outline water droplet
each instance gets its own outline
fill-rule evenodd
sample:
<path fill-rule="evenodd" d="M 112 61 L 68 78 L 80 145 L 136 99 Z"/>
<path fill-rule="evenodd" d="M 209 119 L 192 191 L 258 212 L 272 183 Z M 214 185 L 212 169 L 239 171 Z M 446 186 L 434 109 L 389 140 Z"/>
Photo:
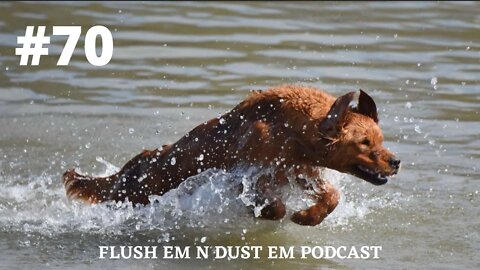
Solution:
<path fill-rule="evenodd" d="M 433 77 L 430 82 L 434 89 L 435 90 L 437 89 L 437 85 L 438 81 L 437 77 Z"/>
<path fill-rule="evenodd" d="M 284 126 L 287 127 L 290 125 L 287 123 L 285 123 Z"/>
<path fill-rule="evenodd" d="M 405 107 L 405 108 L 410 109 L 412 107 L 412 103 L 410 102 L 406 102 Z"/>
<path fill-rule="evenodd" d="M 415 132 L 421 134 L 419 133 L 423 133 L 422 132 L 420 128 L 419 125 L 415 125 L 414 128 Z"/>
<path fill-rule="evenodd" d="M 201 155 L 197 158 L 197 160 L 202 161 L 204 159 L 204 155 L 203 154 L 199 154 Z"/>
<path fill-rule="evenodd" d="M 220 117 L 219 123 L 223 125 L 224 124 L 226 123 L 225 119 L 221 118 Z"/>
<path fill-rule="evenodd" d="M 203 236 L 205 237 L 202 237 L 200 241 L 201 243 L 205 243 L 207 239 L 207 237 Z"/>
<path fill-rule="evenodd" d="M 91 143 L 89 142 L 85 144 L 85 148 L 89 149 L 91 147 Z"/>
<path fill-rule="evenodd" d="M 128 130 L 129 134 L 133 134 L 135 131 L 135 129 L 133 128 L 129 128 Z"/>
<path fill-rule="evenodd" d="M 171 165 L 175 165 L 176 163 L 176 158 L 174 157 L 172 157 L 170 163 Z"/>

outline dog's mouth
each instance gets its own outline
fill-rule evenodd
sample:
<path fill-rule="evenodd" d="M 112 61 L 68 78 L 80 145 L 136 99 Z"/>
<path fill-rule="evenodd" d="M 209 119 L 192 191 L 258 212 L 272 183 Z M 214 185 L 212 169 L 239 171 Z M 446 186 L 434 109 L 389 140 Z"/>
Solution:
<path fill-rule="evenodd" d="M 354 175 L 366 181 L 375 185 L 382 185 L 387 183 L 388 182 L 388 178 L 387 177 L 392 175 L 394 174 L 388 174 L 374 170 L 362 165 L 354 165 L 353 170 L 353 175 Z"/>

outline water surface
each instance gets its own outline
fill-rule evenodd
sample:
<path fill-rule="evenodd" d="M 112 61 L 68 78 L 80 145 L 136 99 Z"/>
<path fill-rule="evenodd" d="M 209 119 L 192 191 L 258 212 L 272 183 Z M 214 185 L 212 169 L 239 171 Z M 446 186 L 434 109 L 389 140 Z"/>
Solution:
<path fill-rule="evenodd" d="M 123 269 L 147 268 L 152 269 L 200 267 L 250 269 L 278 268 L 285 269 L 337 269 L 378 268 L 479 269 L 480 231 L 479 167 L 480 155 L 480 95 L 478 75 L 480 71 L 480 4 L 473 2 L 451 3 L 444 2 L 274 3 L 188 3 L 104 3 L 72 2 L 38 3 L 2 2 L 0 8 L 0 260 L 6 269 L 78 269 L 108 267 Z M 106 174 L 121 166 L 139 151 L 175 141 L 194 126 L 228 110 L 243 99 L 251 89 L 263 89 L 283 83 L 303 83 L 325 89 L 335 95 L 362 88 L 376 99 L 388 147 L 397 153 L 403 162 L 402 172 L 385 186 L 376 187 L 356 178 L 329 171 L 329 178 L 342 191 L 342 201 L 337 210 L 320 225 L 312 228 L 301 227 L 286 221 L 281 223 L 253 220 L 237 206 L 241 202 L 231 196 L 221 180 L 233 177 L 219 173 L 204 176 L 207 182 L 190 198 L 179 190 L 160 200 L 160 206 L 135 209 L 127 207 L 114 211 L 105 206 L 86 206 L 66 200 L 60 178 L 63 171 L 74 166 L 90 174 Z M 190 245 L 202 243 L 210 245 L 382 245 L 381 260 L 289 260 L 272 262 L 267 260 L 203 261 L 193 260 L 99 261 L 97 245 Z M 48 35 L 53 25 L 81 25 L 84 33 L 95 24 L 106 25 L 114 34 L 114 53 L 112 61 L 104 67 L 93 67 L 84 57 L 82 39 L 68 67 L 57 67 L 56 63 L 65 39 L 53 36 L 49 56 L 41 58 L 39 67 L 20 67 L 14 52 L 17 36 L 24 34 L 26 25 L 46 25 Z M 194 204 L 197 198 L 203 200 L 201 205 Z M 219 204 L 226 208 L 218 212 Z"/>

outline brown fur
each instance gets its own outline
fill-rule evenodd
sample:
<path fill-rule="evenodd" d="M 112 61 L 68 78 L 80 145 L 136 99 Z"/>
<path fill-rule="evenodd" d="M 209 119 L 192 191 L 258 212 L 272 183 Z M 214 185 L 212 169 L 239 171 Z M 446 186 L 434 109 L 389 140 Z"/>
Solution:
<path fill-rule="evenodd" d="M 400 161 L 395 159 L 392 153 L 382 146 L 383 136 L 378 124 L 376 106 L 370 96 L 361 91 L 358 106 L 352 109 L 349 105 L 353 98 L 353 92 L 337 98 L 315 88 L 293 85 L 284 85 L 264 91 L 255 91 L 245 100 L 220 118 L 216 118 L 198 126 L 172 145 L 164 146 L 161 150 L 145 151 L 132 159 L 116 174 L 105 178 L 95 178 L 80 175 L 71 170 L 64 173 L 64 180 L 67 196 L 92 203 L 129 200 L 134 203 L 149 204 L 148 195 L 161 195 L 176 187 L 187 178 L 207 169 L 214 168 L 230 171 L 240 166 L 253 166 L 273 168 L 274 174 L 262 176 L 256 185 L 258 203 L 271 202 L 262 210 L 261 217 L 269 219 L 282 219 L 285 214 L 285 206 L 279 196 L 280 188 L 288 183 L 288 174 L 297 175 L 301 174 L 313 179 L 316 186 L 306 185 L 304 179 L 297 179 L 298 184 L 306 190 L 314 190 L 316 203 L 308 209 L 294 213 L 291 219 L 298 224 L 307 225 L 318 225 L 337 205 L 339 197 L 337 191 L 325 180 L 320 178 L 318 167 L 327 167 L 338 171 L 355 175 L 377 185 L 386 183 L 386 177 L 397 173 Z M 197 158 L 203 153 L 203 161 Z M 174 166 L 171 159 L 175 159 Z"/>

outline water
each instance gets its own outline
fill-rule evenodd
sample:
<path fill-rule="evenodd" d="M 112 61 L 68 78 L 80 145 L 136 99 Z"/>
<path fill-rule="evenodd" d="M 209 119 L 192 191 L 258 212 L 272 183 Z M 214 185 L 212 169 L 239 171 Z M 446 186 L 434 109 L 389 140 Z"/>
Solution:
<path fill-rule="evenodd" d="M 152 269 L 201 267 L 251 269 L 269 268 L 300 269 L 412 268 L 479 269 L 480 227 L 479 161 L 480 157 L 479 40 L 480 5 L 474 2 L 454 3 L 380 3 L 75 3 L 0 3 L 0 256 L 2 269 L 78 269 L 108 267 L 123 269 L 147 268 Z M 226 111 L 245 97 L 249 90 L 293 82 L 315 85 L 337 95 L 361 88 L 373 95 L 380 110 L 380 121 L 388 146 L 402 158 L 403 168 L 399 175 L 385 186 L 376 187 L 358 179 L 331 171 L 326 175 L 342 192 L 341 204 L 322 224 L 314 228 L 300 227 L 288 221 L 271 222 L 252 219 L 241 206 L 246 203 L 232 194 L 227 179 L 239 180 L 239 176 L 209 171 L 199 176 L 197 187 L 190 191 L 180 188 L 157 200 L 156 204 L 138 210 L 128 206 L 87 206 L 66 200 L 60 178 L 63 171 L 74 166 L 89 174 L 109 174 L 144 148 L 149 149 L 173 142 L 194 126 Z M 163 245 L 168 244 L 184 246 L 197 244 L 220 245 L 328 245 L 341 246 L 382 245 L 381 260 L 236 260 L 232 261 L 164 260 L 98 260 L 98 245 Z M 81 40 L 68 67 L 55 66 L 65 39 L 53 36 L 49 56 L 41 58 L 39 67 L 20 67 L 14 52 L 17 36 L 23 34 L 27 25 L 47 25 L 47 34 L 51 33 L 51 25 L 83 25 L 83 36 L 89 27 L 100 23 L 113 31 L 114 53 L 112 61 L 104 67 L 94 67 L 86 61 Z"/>

